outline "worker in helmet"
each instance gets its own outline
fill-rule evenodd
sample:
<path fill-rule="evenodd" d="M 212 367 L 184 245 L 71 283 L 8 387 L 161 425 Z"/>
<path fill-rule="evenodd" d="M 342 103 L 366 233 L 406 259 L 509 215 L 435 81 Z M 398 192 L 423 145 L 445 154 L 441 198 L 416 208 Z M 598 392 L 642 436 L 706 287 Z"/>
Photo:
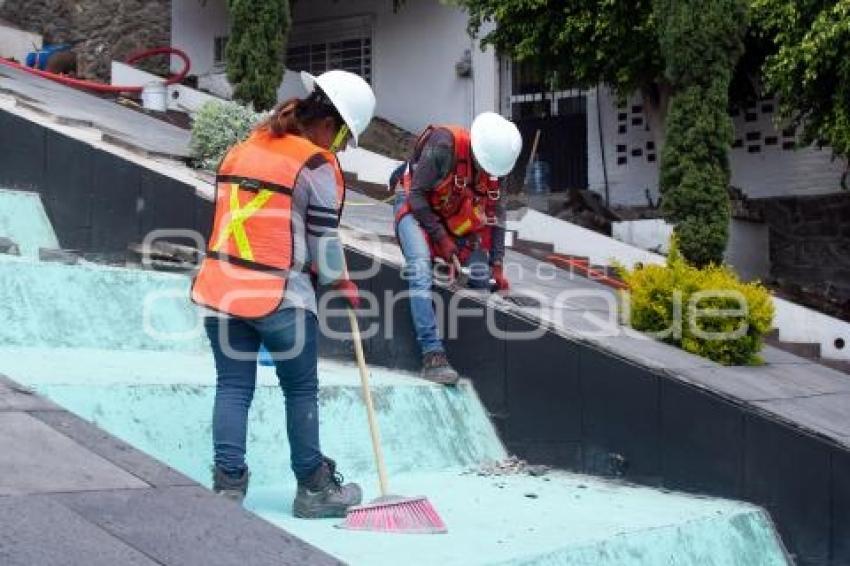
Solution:
<path fill-rule="evenodd" d="M 448 361 L 442 341 L 438 334 L 432 299 L 433 261 L 438 258 L 450 266 L 461 265 L 469 268 L 469 285 L 473 288 L 488 288 L 492 279 L 492 291 L 506 291 L 510 286 L 503 269 L 505 226 L 505 210 L 499 180 L 512 170 L 522 148 L 521 134 L 513 123 L 497 114 L 487 111 L 475 118 L 470 130 L 457 126 L 430 126 L 421 134 L 408 161 L 393 174 L 389 184 L 396 189 L 395 218 L 396 232 L 406 261 L 404 275 L 409 283 L 412 318 L 422 355 L 422 378 L 452 386 L 460 378 Z"/>
<path fill-rule="evenodd" d="M 272 355 L 285 400 L 287 430 L 292 468 L 298 485 L 292 512 L 301 518 L 344 517 L 348 507 L 361 503 L 362 495 L 359 485 L 343 482 L 334 461 L 322 454 L 319 442 L 317 355 L 318 330 L 316 293 L 312 279 L 333 287 L 356 309 L 360 301 L 358 288 L 348 277 L 337 229 L 345 194 L 342 173 L 334 153 L 350 141 L 355 145 L 372 118 L 376 100 L 371 88 L 360 76 L 334 69 L 317 77 L 302 72 L 302 80 L 309 94 L 305 99 L 292 99 L 279 104 L 246 140 L 230 149 L 218 169 L 214 221 L 207 253 L 192 286 L 192 300 L 211 310 L 204 323 L 216 361 L 217 381 L 212 430 L 214 447 L 213 490 L 241 503 L 248 488 L 249 472 L 245 462 L 248 413 L 255 387 L 258 350 L 263 344 Z"/>

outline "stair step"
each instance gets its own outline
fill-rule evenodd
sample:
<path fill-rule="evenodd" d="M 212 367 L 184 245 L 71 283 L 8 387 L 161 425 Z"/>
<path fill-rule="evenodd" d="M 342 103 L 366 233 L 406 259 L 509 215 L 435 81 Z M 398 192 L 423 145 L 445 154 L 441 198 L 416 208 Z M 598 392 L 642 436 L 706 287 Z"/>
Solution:
<path fill-rule="evenodd" d="M 794 342 L 782 341 L 768 334 L 765 338 L 765 342 L 779 349 L 792 354 L 809 359 L 816 360 L 820 360 L 821 354 L 821 345 L 817 343 L 801 342 Z"/>
<path fill-rule="evenodd" d="M 850 361 L 840 360 L 827 359 L 821 358 L 819 361 L 820 364 L 850 375 Z"/>
<path fill-rule="evenodd" d="M 11 255 L 20 255 L 20 249 L 17 243 L 10 238 L 6 237 L 0 237 L 0 253 Z"/>
<path fill-rule="evenodd" d="M 540 242 L 532 240 L 527 240 L 519 238 L 515 238 L 512 248 L 518 251 L 529 249 L 532 249 L 551 253 L 554 252 L 554 244 L 550 243 Z"/>
<path fill-rule="evenodd" d="M 557 253 L 553 255 L 556 259 L 573 264 L 578 266 L 579 265 L 586 268 L 589 267 L 590 261 L 588 257 L 584 256 L 580 256 L 569 254 Z"/>
<path fill-rule="evenodd" d="M 79 250 L 65 249 L 57 249 L 39 248 L 39 261 L 46 262 L 54 262 L 69 265 L 74 265 L 79 263 L 81 254 Z"/>

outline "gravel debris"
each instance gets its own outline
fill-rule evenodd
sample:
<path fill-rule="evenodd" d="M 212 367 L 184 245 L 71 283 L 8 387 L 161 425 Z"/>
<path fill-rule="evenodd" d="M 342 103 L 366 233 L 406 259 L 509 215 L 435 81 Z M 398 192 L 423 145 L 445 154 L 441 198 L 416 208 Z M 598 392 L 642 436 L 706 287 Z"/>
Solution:
<path fill-rule="evenodd" d="M 516 475 L 527 475 L 535 477 L 543 476 L 549 472 L 550 467 L 543 465 L 531 465 L 516 456 L 512 456 L 504 460 L 497 462 L 486 463 L 478 468 L 463 473 L 466 474 L 475 474 L 479 476 L 486 477 Z"/>

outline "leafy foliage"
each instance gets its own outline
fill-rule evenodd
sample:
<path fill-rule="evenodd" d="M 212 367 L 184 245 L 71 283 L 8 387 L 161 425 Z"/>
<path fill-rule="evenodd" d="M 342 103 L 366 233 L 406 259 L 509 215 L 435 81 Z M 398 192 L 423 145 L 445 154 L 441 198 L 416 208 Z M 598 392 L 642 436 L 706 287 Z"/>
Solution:
<path fill-rule="evenodd" d="M 813 142 L 831 146 L 836 155 L 850 156 L 850 0 L 753 0 L 753 15 L 761 32 L 775 43 L 775 52 L 768 56 L 764 68 L 764 78 L 767 89 L 777 94 L 781 104 L 781 111 L 784 116 L 804 125 L 803 136 L 806 145 Z"/>
<path fill-rule="evenodd" d="M 533 62 L 542 71 L 558 73 L 560 81 L 571 86 L 590 87 L 602 82 L 612 87 L 621 95 L 628 95 L 637 90 L 648 90 L 666 82 L 667 62 L 659 41 L 667 3 L 650 0 L 451 0 L 469 10 L 469 32 L 481 38 L 482 46 L 491 45 L 516 60 Z M 744 39 L 746 50 L 735 66 L 730 91 L 731 102 L 745 104 L 764 92 L 758 92 L 764 75 L 766 90 L 780 95 L 787 116 L 808 119 L 807 139 L 831 144 L 843 155 L 850 155 L 847 147 L 850 125 L 846 115 L 850 110 L 850 66 L 845 55 L 850 51 L 850 0 L 746 0 L 730 6 L 741 25 L 747 22 L 746 11 L 752 14 Z M 706 34 L 698 33 L 690 43 L 713 51 L 713 44 L 702 44 Z M 702 3 L 684 3 L 695 17 L 701 17 Z"/>
<path fill-rule="evenodd" d="M 733 137 L 733 126 L 727 111 L 729 87 L 736 64 L 743 50 L 743 38 L 746 27 L 746 4 L 741 0 L 656 0 L 660 29 L 660 46 L 666 62 L 666 76 L 674 91 L 667 120 L 667 140 L 662 150 L 659 187 L 662 194 L 662 209 L 668 219 L 674 222 L 682 253 L 687 260 L 698 266 L 721 264 L 728 237 L 729 210 L 728 189 L 730 174 L 727 153 Z"/>
<path fill-rule="evenodd" d="M 685 262 L 674 239 L 666 265 L 651 265 L 629 270 L 621 269 L 621 274 L 630 287 L 629 304 L 629 323 L 637 330 L 652 333 L 663 341 L 725 365 L 752 365 L 762 363 L 758 355 L 763 345 L 763 337 L 772 328 L 774 308 L 769 292 L 760 283 L 742 283 L 728 267 L 712 266 L 702 269 L 696 268 Z"/>
<path fill-rule="evenodd" d="M 584 87 L 605 83 L 623 97 L 640 89 L 660 116 L 648 114 L 661 155 L 661 183 L 664 211 L 676 223 L 684 256 L 699 265 L 720 261 L 727 236 L 728 207 L 726 192 L 729 178 L 727 158 L 731 127 L 725 114 L 730 103 L 744 106 L 766 93 L 778 94 L 783 115 L 804 124 L 804 142 L 831 145 L 836 154 L 850 157 L 850 0 L 629 0 L 454 0 L 470 12 L 469 32 L 481 36 L 482 46 L 491 45 L 514 60 L 532 62 L 542 73 L 550 73 L 555 84 Z M 670 92 L 677 98 L 666 105 L 666 97 Z"/>
<path fill-rule="evenodd" d="M 646 88 L 663 77 L 664 66 L 657 39 L 656 19 L 651 0 L 622 1 L 614 0 L 581 0 L 566 2 L 555 0 L 459 0 L 470 13 L 469 31 L 475 36 L 485 29 L 481 45 L 491 45 L 518 60 L 530 61 L 542 70 L 556 72 L 558 82 L 572 86 L 591 87 L 603 81 L 622 95 L 630 95 L 634 90 Z"/>
<path fill-rule="evenodd" d="M 192 153 L 203 169 L 214 170 L 228 149 L 237 143 L 247 138 L 253 128 L 266 115 L 256 113 L 250 108 L 231 102 L 222 102 L 212 101 L 203 105 L 195 115 L 192 127 L 191 145 Z"/>
<path fill-rule="evenodd" d="M 277 98 L 277 91 L 284 75 L 283 56 L 291 23 L 289 0 L 227 0 L 232 22 L 231 31 L 226 50 L 226 68 L 228 80 L 234 87 L 234 98 L 239 101 L 248 104 L 260 110 L 267 110 L 275 105 Z"/>

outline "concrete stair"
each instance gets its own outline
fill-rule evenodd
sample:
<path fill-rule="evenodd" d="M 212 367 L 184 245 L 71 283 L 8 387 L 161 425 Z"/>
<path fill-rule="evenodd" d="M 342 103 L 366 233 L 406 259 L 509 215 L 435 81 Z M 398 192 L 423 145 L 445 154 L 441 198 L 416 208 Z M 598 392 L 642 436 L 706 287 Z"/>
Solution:
<path fill-rule="evenodd" d="M 402 374 L 373 369 L 374 391 L 393 494 L 427 495 L 449 527 L 447 536 L 403 536 L 335 530 L 335 521 L 303 521 L 291 517 L 294 483 L 290 476 L 283 402 L 273 373 L 262 367 L 250 417 L 247 459 L 254 475 L 246 506 L 257 514 L 349 564 L 394 565 L 402 562 L 413 565 L 553 564 L 571 566 L 642 566 L 667 563 L 704 566 L 738 564 L 779 566 L 788 563 L 769 516 L 753 505 L 625 485 L 563 472 L 527 473 L 521 468 L 502 472 L 491 464 L 507 455 L 473 389 L 465 383 L 455 390 L 430 384 Z M 209 487 L 210 482 L 212 385 L 214 370 L 209 356 L 196 353 L 34 348 L 17 350 L 13 364 L 7 351 L 0 350 L 0 373 L 7 373 L 56 402 Z M 320 412 L 323 451 L 335 458 L 347 480 L 360 482 L 369 500 L 377 496 L 374 468 L 356 371 L 352 366 L 321 362 Z"/>
<path fill-rule="evenodd" d="M 569 566 L 641 566 L 670 563 L 686 566 L 725 566 L 731 564 L 774 566 L 788 564 L 782 544 L 767 513 L 751 504 L 636 487 L 562 472 L 537 475 L 493 472 L 492 464 L 508 455 L 473 387 L 465 382 L 457 388 L 440 387 L 398 372 L 372 368 L 373 389 L 393 493 L 429 496 L 449 527 L 448 535 L 412 537 L 335 530 L 333 521 L 303 521 L 292 518 L 290 507 L 295 487 L 289 468 L 284 404 L 273 369 L 260 366 L 248 437 L 248 462 L 254 472 L 247 507 L 273 523 L 350 564 L 385 565 L 422 565 L 547 564 Z M 199 323 L 199 312 L 187 301 L 189 280 L 186 276 L 81 263 L 76 265 L 38 262 L 34 257 L 0 256 L 0 372 L 208 486 L 210 481 L 212 409 L 215 392 L 215 367 Z M 323 360 L 320 364 L 319 414 L 323 451 L 337 459 L 340 471 L 364 486 L 367 500 L 377 496 L 369 437 L 356 368 Z"/>
<path fill-rule="evenodd" d="M 775 329 L 765 336 L 765 343 L 783 351 L 796 355 L 850 375 L 850 361 L 836 360 L 822 357 L 821 352 L 821 344 L 812 342 L 802 342 L 784 341 L 780 339 L 779 330 Z"/>

